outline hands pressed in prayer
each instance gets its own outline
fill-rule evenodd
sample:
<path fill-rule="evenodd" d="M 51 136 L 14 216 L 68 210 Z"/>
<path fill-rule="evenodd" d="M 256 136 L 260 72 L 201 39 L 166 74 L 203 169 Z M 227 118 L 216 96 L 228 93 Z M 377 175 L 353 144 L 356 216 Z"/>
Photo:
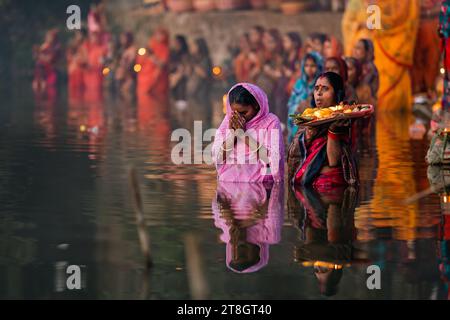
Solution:
<path fill-rule="evenodd" d="M 238 113 L 239 112 L 234 111 L 231 118 L 230 117 L 229 128 L 232 129 L 236 130 L 241 129 L 244 131 L 245 131 L 245 127 L 246 121 L 244 117 Z"/>

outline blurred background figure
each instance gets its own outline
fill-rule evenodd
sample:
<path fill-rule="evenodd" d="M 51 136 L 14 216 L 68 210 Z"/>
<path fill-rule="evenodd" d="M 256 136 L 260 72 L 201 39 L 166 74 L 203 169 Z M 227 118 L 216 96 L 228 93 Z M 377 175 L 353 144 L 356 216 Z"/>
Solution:
<path fill-rule="evenodd" d="M 374 48 L 372 40 L 367 39 L 360 39 L 356 44 L 353 50 L 352 57 L 356 59 L 359 63 L 361 67 L 361 82 L 366 85 L 370 88 L 372 97 L 377 97 L 378 92 L 380 84 L 379 75 L 378 70 L 374 62 L 375 58 Z"/>
<path fill-rule="evenodd" d="M 261 67 L 260 65 L 261 61 L 259 60 L 257 54 L 251 49 L 250 36 L 246 33 L 240 37 L 239 42 L 239 51 L 234 61 L 234 69 L 235 77 L 237 82 L 244 82 L 255 83 L 256 79 L 256 75 L 258 74 Z"/>
<path fill-rule="evenodd" d="M 371 1 L 370 4 L 377 5 L 382 15 L 379 20 L 381 30 L 377 30 L 375 25 L 371 30 L 367 26 L 368 19 L 367 8 L 368 1 L 354 0 L 349 0 L 342 22 L 342 28 L 346 54 L 355 57 L 362 65 L 363 82 L 368 83 L 374 96 L 378 91 L 378 110 L 383 111 L 389 111 L 412 110 L 412 89 L 410 71 L 413 67 L 413 59 L 420 13 L 419 1 L 406 0 L 408 1 L 380 0 Z M 379 83 L 376 79 L 375 69 L 378 69 Z M 431 63 L 438 63 L 437 60 Z"/>
<path fill-rule="evenodd" d="M 84 42 L 84 49 L 86 53 L 87 57 L 86 62 L 86 69 L 84 72 L 84 82 L 86 89 L 86 94 L 91 96 L 99 94 L 103 91 L 103 84 L 104 76 L 103 72 L 107 56 L 108 55 L 107 44 L 102 41 L 102 34 L 96 31 L 89 33 L 87 41 Z"/>
<path fill-rule="evenodd" d="M 299 113 L 302 113 L 306 108 L 310 106 L 310 101 L 315 82 L 320 74 L 323 72 L 323 57 L 318 53 L 313 51 L 305 55 L 302 61 L 301 68 L 301 76 L 296 81 L 293 88 L 287 105 L 288 111 L 288 115 Z M 293 122 L 291 118 L 287 118 L 288 130 L 288 142 L 290 142 L 297 132 L 298 127 Z"/>
<path fill-rule="evenodd" d="M 118 62 L 115 73 L 115 78 L 117 85 L 117 87 L 123 96 L 129 96 L 134 92 L 136 75 L 134 68 L 136 59 L 136 52 L 137 50 L 134 44 L 134 38 L 132 32 L 124 32 L 120 34 L 119 43 L 119 51 L 117 57 Z"/>
<path fill-rule="evenodd" d="M 335 56 L 326 59 L 325 64 L 325 72 L 332 72 L 336 73 L 340 75 L 344 82 L 345 94 L 344 100 L 348 103 L 354 103 L 352 102 L 358 103 L 358 98 L 355 90 L 353 86 L 349 84 L 348 79 L 348 68 L 346 63 L 344 59 L 339 57 Z"/>
<path fill-rule="evenodd" d="M 345 61 L 346 61 L 348 73 L 348 79 L 347 83 L 355 92 L 358 102 L 370 104 L 376 106 L 377 97 L 372 94 L 372 90 L 368 84 L 362 81 L 362 67 L 360 62 L 356 58 L 350 57 L 346 57 Z"/>
<path fill-rule="evenodd" d="M 85 30 L 76 31 L 74 38 L 69 42 L 69 44 L 66 53 L 67 66 L 68 84 L 69 95 L 74 96 L 81 96 L 84 90 L 85 86 L 84 79 L 85 81 L 85 72 L 87 65 L 87 54 L 85 44 L 87 34 Z"/>
<path fill-rule="evenodd" d="M 197 38 L 191 42 L 189 47 L 190 51 L 190 59 L 187 71 L 188 76 L 189 74 L 187 89 L 190 97 L 205 99 L 209 96 L 211 85 L 211 74 L 212 64 L 207 43 L 204 38 Z"/>
<path fill-rule="evenodd" d="M 52 29 L 46 32 L 44 43 L 39 46 L 35 46 L 33 49 L 33 54 L 35 62 L 34 78 L 32 83 L 33 89 L 36 93 L 44 92 L 48 89 L 49 90 L 55 89 L 57 82 L 57 71 L 56 66 L 61 56 L 61 45 L 58 39 L 58 32 L 56 29 Z"/>
<path fill-rule="evenodd" d="M 435 31 L 439 29 L 439 14 L 441 1 L 437 0 L 422 0 L 420 8 L 420 23 L 418 28 L 416 45 L 414 49 L 414 67 L 412 68 L 413 94 L 421 94 L 425 93 L 430 100 L 436 98 L 435 85 L 435 81 L 439 73 L 440 47 L 439 33 Z"/>
<path fill-rule="evenodd" d="M 149 40 L 145 54 L 137 56 L 137 64 L 140 66 L 137 78 L 137 95 L 149 94 L 162 99 L 167 99 L 169 90 L 169 80 L 168 65 L 170 53 L 169 48 L 169 34 L 164 28 L 158 28 Z"/>
<path fill-rule="evenodd" d="M 327 35 L 323 46 L 323 50 L 324 58 L 338 57 L 342 57 L 343 53 L 343 50 L 342 45 L 336 37 Z"/>
<path fill-rule="evenodd" d="M 170 82 L 171 94 L 176 103 L 182 107 L 187 107 L 187 85 L 188 77 L 187 70 L 190 58 L 189 47 L 185 36 L 181 35 L 175 35 L 174 45 L 171 51 L 170 58 L 170 76 L 169 74 Z"/>

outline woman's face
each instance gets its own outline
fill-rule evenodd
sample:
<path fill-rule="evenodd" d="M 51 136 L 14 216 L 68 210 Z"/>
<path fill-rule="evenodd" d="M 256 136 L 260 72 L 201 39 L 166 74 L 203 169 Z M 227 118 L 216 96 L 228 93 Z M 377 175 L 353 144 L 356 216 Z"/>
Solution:
<path fill-rule="evenodd" d="M 327 60 L 325 64 L 325 71 L 328 72 L 333 72 L 340 75 L 340 70 L 339 66 L 337 62 L 333 60 Z"/>
<path fill-rule="evenodd" d="M 121 46 L 126 46 L 128 41 L 127 42 L 127 38 L 126 34 L 121 34 L 120 37 L 120 42 Z"/>
<path fill-rule="evenodd" d="M 305 42 L 304 49 L 307 54 L 312 52 L 313 50 L 312 39 L 309 37 L 308 37 Z"/>
<path fill-rule="evenodd" d="M 197 43 L 195 41 L 191 41 L 189 45 L 190 51 L 192 55 L 197 55 L 199 53 L 199 49 Z"/>
<path fill-rule="evenodd" d="M 283 37 L 283 48 L 285 51 L 289 51 L 293 49 L 293 43 L 291 39 L 290 40 L 289 36 L 285 35 Z"/>
<path fill-rule="evenodd" d="M 241 36 L 240 40 L 239 45 L 241 51 L 248 51 L 250 48 L 247 37 L 245 36 Z"/>
<path fill-rule="evenodd" d="M 350 61 L 346 61 L 348 72 L 348 82 L 351 84 L 355 84 L 356 80 L 356 68 L 354 64 Z"/>
<path fill-rule="evenodd" d="M 316 82 L 314 89 L 314 97 L 316 104 L 317 107 L 320 108 L 328 107 L 332 106 L 336 104 L 335 97 L 335 93 L 333 88 L 326 77 L 320 77 Z"/>
<path fill-rule="evenodd" d="M 78 42 L 79 42 L 83 40 L 83 33 L 81 31 L 77 31 L 75 34 L 75 41 Z"/>
<path fill-rule="evenodd" d="M 325 59 L 326 58 L 334 57 L 333 56 L 334 54 L 331 41 L 330 40 L 326 40 L 324 44 L 323 51 Z"/>
<path fill-rule="evenodd" d="M 259 111 L 255 107 L 250 105 L 246 106 L 241 104 L 236 103 L 232 103 L 234 104 L 231 104 L 231 108 L 233 111 L 237 111 L 240 115 L 244 117 L 247 122 L 254 118 L 257 114 Z"/>
<path fill-rule="evenodd" d="M 263 40 L 264 47 L 268 50 L 272 52 L 273 51 L 276 49 L 276 42 L 275 40 L 270 33 L 266 32 L 264 35 Z"/>
<path fill-rule="evenodd" d="M 254 28 L 252 28 L 249 33 L 249 38 L 251 43 L 256 44 L 260 42 L 261 40 L 261 36 L 259 32 Z"/>
<path fill-rule="evenodd" d="M 181 50 L 181 46 L 180 42 L 176 37 L 173 42 L 174 50 L 178 51 Z"/>
<path fill-rule="evenodd" d="M 309 80 L 313 79 L 317 72 L 317 65 L 313 59 L 307 59 L 304 66 L 305 73 L 307 77 Z"/>
<path fill-rule="evenodd" d="M 364 61 L 364 60 L 366 56 L 366 51 L 364 45 L 362 41 L 358 41 L 353 50 L 353 57 L 360 61 Z"/>
<path fill-rule="evenodd" d="M 322 54 L 324 47 L 323 43 L 319 40 L 321 39 L 316 39 L 312 40 L 312 46 L 313 50 L 317 52 Z"/>
<path fill-rule="evenodd" d="M 155 33 L 155 37 L 158 42 L 163 42 L 164 38 L 164 36 L 163 32 L 159 31 L 156 31 Z"/>

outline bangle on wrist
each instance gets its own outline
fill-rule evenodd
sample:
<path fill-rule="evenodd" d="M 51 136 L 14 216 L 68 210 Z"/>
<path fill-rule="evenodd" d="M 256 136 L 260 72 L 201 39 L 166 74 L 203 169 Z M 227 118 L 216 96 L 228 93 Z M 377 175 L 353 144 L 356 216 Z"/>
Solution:
<path fill-rule="evenodd" d="M 344 133 L 337 133 L 330 130 L 328 130 L 328 137 L 332 139 L 333 140 L 340 140 L 345 138 L 346 134 Z"/>
<path fill-rule="evenodd" d="M 229 148 L 231 149 L 226 149 L 222 146 L 224 145 L 221 145 L 220 148 L 222 151 L 228 152 L 233 150 L 233 147 Z"/>

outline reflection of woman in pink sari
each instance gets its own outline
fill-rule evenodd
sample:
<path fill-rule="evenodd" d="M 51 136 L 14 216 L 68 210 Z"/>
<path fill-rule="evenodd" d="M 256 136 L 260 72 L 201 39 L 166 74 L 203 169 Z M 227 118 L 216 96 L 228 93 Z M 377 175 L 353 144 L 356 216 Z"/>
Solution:
<path fill-rule="evenodd" d="M 281 230 L 284 213 L 284 187 L 280 184 L 246 183 L 232 183 L 220 182 L 217 188 L 217 193 L 212 205 L 216 227 L 222 229 L 223 233 L 220 238 L 226 245 L 226 265 L 233 271 L 239 273 L 247 273 L 256 272 L 268 264 L 269 256 L 269 245 L 278 243 L 281 239 Z"/>

